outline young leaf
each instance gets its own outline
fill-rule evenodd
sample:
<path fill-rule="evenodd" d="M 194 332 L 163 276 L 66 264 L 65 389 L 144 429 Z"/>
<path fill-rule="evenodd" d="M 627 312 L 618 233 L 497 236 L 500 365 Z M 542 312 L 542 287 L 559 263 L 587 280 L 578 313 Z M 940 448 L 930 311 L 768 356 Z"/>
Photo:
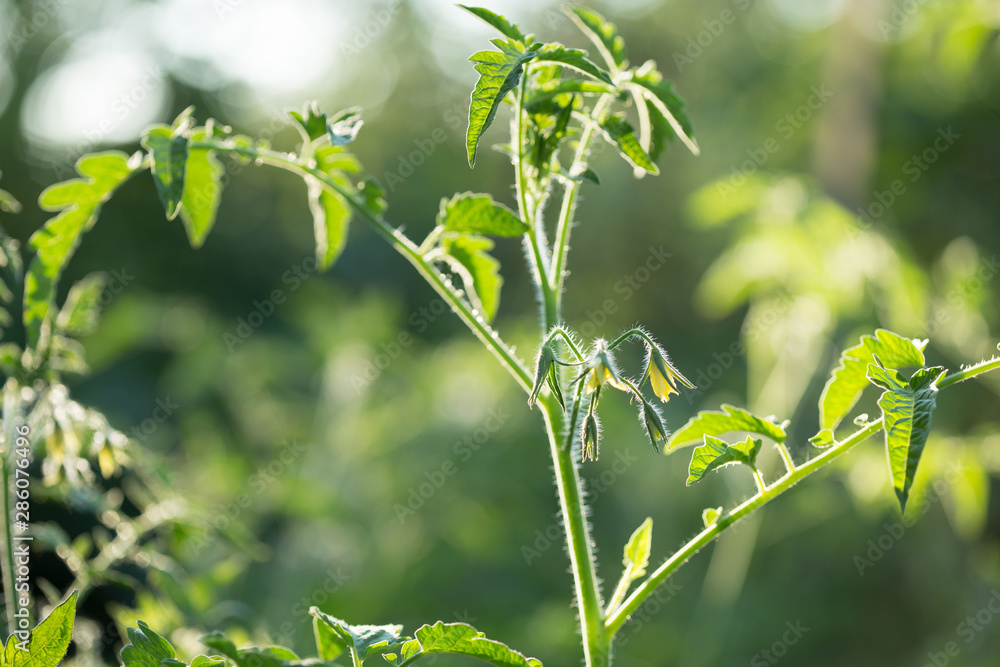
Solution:
<path fill-rule="evenodd" d="M 54 667 L 61 664 L 71 642 L 78 593 L 74 590 L 70 597 L 58 606 L 42 621 L 33 630 L 27 643 L 27 650 L 18 647 L 21 643 L 18 637 L 12 634 L 8 639 L 2 655 L 2 667 Z"/>
<path fill-rule="evenodd" d="M 707 508 L 702 512 L 703 525 L 707 528 L 717 522 L 722 513 L 723 508 L 721 506 L 714 508 Z"/>
<path fill-rule="evenodd" d="M 96 330 L 100 311 L 100 299 L 107 282 L 107 275 L 95 273 L 89 275 L 77 282 L 71 287 L 66 299 L 56 319 L 56 331 L 78 337 L 91 334 Z"/>
<path fill-rule="evenodd" d="M 343 621 L 312 607 L 310 612 L 314 618 L 315 627 L 324 626 L 329 632 L 324 632 L 325 649 L 321 647 L 321 659 L 330 660 L 325 655 L 337 655 L 346 649 L 363 659 L 396 648 L 401 648 L 401 642 L 407 638 L 401 637 L 402 626 L 396 625 L 373 626 L 369 625 L 352 626 Z M 340 651 L 335 650 L 339 643 Z"/>
<path fill-rule="evenodd" d="M 358 191 L 368 210 L 377 218 L 381 216 L 387 209 L 388 205 L 384 198 L 384 192 L 374 178 L 367 178 L 359 184 Z"/>
<path fill-rule="evenodd" d="M 94 224 L 101 206 L 134 171 L 136 167 L 123 152 L 111 151 L 84 156 L 77 162 L 76 169 L 83 178 L 74 179 L 51 186 L 42 192 L 39 198 L 39 206 L 46 211 L 60 211 L 59 215 L 51 219 L 30 237 L 29 244 L 37 252 L 29 267 L 25 283 L 24 304 L 24 320 L 29 346 L 35 346 L 39 340 L 43 324 L 50 314 L 59 276 L 78 245 L 81 235 Z"/>
<path fill-rule="evenodd" d="M 500 266 L 499 262 L 487 253 L 495 247 L 493 241 L 485 237 L 453 234 L 449 234 L 442 238 L 442 246 L 446 253 L 463 267 L 468 275 L 466 289 L 472 291 L 478 299 L 483 314 L 487 321 L 492 321 L 498 308 L 503 279 L 499 272 Z"/>
<path fill-rule="evenodd" d="M 747 432 L 765 436 L 778 443 L 783 442 L 787 437 L 783 426 L 768 419 L 762 419 L 741 408 L 723 404 L 721 412 L 709 411 L 701 411 L 670 437 L 667 453 L 675 449 L 701 441 L 704 435 L 717 436 L 732 432 Z"/>
<path fill-rule="evenodd" d="M 730 464 L 744 464 L 756 470 L 756 458 L 762 446 L 762 441 L 748 436 L 745 441 L 731 445 L 706 433 L 704 437 L 704 444 L 694 450 L 689 468 L 689 476 L 686 483 L 688 486 L 700 480 L 709 472 Z"/>
<path fill-rule="evenodd" d="M 820 399 L 820 428 L 834 430 L 855 405 L 864 389 L 868 386 L 867 368 L 876 354 L 887 368 L 898 368 L 906 366 L 924 366 L 923 348 L 927 342 L 908 339 L 886 330 L 878 329 L 873 336 L 863 335 L 859 345 L 844 350 L 840 359 L 840 364 L 826 384 Z"/>
<path fill-rule="evenodd" d="M 518 26 L 512 23 L 504 17 L 484 8 L 478 7 L 472 7 L 459 4 L 458 6 L 476 16 L 499 31 L 502 34 L 509 39 L 523 43 L 527 41 L 527 37 L 522 32 Z"/>
<path fill-rule="evenodd" d="M 341 195 L 326 188 L 316 178 L 306 177 L 310 210 L 313 215 L 317 262 L 320 270 L 326 270 L 339 258 L 346 244 L 349 226 L 353 212 L 348 203 Z M 328 174 L 330 178 L 349 188 L 349 184 L 341 172 L 353 168 L 355 163 L 337 146 L 327 146 L 317 150 L 315 154 L 318 169 Z"/>
<path fill-rule="evenodd" d="M 469 164 L 474 167 L 479 143 L 481 136 L 494 120 L 499 105 L 504 98 L 517 84 L 522 74 L 524 63 L 537 55 L 534 51 L 525 51 L 525 47 L 519 42 L 496 39 L 491 41 L 502 51 L 481 51 L 470 57 L 470 61 L 476 63 L 475 68 L 480 77 L 472 94 L 467 137 L 467 149 Z"/>
<path fill-rule="evenodd" d="M 529 231 L 529 227 L 510 209 L 492 200 L 490 195 L 467 193 L 455 194 L 451 199 L 442 199 L 436 224 L 443 226 L 444 231 L 510 237 L 519 236 Z"/>
<path fill-rule="evenodd" d="M 624 39 L 618 34 L 616 26 L 608 21 L 600 14 L 590 9 L 579 6 L 572 6 L 567 9 L 570 16 L 581 30 L 597 47 L 608 66 L 621 70 L 626 68 L 628 64 Z"/>
<path fill-rule="evenodd" d="M 361 109 L 357 107 L 352 107 L 339 112 L 327 120 L 327 129 L 332 146 L 342 146 L 350 143 L 354 141 L 364 123 L 361 116 Z"/>
<path fill-rule="evenodd" d="M 197 248 L 201 247 L 214 224 L 222 193 L 222 178 L 225 173 L 225 167 L 217 158 L 214 151 L 203 148 L 193 148 L 189 146 L 185 170 L 184 184 L 180 210 L 180 216 L 192 247 Z M 191 143 L 197 142 L 209 137 L 207 128 L 197 128 L 191 132 Z"/>
<path fill-rule="evenodd" d="M 936 405 L 937 383 L 946 372 L 942 367 L 922 368 L 915 372 L 908 382 L 898 371 L 885 368 L 877 355 L 867 369 L 867 379 L 886 390 L 878 401 L 883 413 L 887 452 L 895 491 L 903 512 L 915 474 L 930 431 L 932 413 Z"/>
<path fill-rule="evenodd" d="M 645 575 L 649 560 L 651 544 L 652 518 L 647 518 L 634 532 L 624 548 L 623 561 L 624 568 L 622 576 L 616 589 L 615 599 L 623 598 L 629 587 L 634 581 Z"/>
<path fill-rule="evenodd" d="M 218 656 L 207 656 L 201 655 L 192 660 L 190 667 L 226 667 L 226 661 L 222 658 Z"/>
<path fill-rule="evenodd" d="M 184 188 L 189 139 L 182 133 L 175 133 L 172 128 L 164 125 L 157 125 L 148 129 L 141 141 L 142 146 L 149 151 L 152 159 L 152 171 L 158 193 L 168 219 L 172 220 L 178 215 Z"/>
<path fill-rule="evenodd" d="M 653 174 L 659 174 L 658 168 L 642 148 L 634 133 L 634 128 L 625 120 L 623 115 L 617 114 L 609 117 L 601 123 L 601 127 L 610 141 L 617 145 L 622 156 L 633 166 Z"/>
<path fill-rule="evenodd" d="M 127 635 L 129 642 L 121 649 L 120 656 L 124 667 L 158 667 L 162 661 L 172 659 L 176 656 L 173 647 L 163 638 L 150 629 L 144 621 L 137 621 L 138 628 L 127 628 Z"/>
<path fill-rule="evenodd" d="M 302 113 L 293 110 L 288 112 L 290 116 L 301 129 L 305 137 L 310 141 L 314 141 L 327 135 L 328 116 L 319 109 L 318 102 L 312 101 L 305 105 Z"/>
<path fill-rule="evenodd" d="M 636 98 L 637 105 L 641 98 L 649 103 L 651 113 L 653 108 L 658 112 L 653 116 L 660 116 L 669 126 L 673 134 L 679 138 L 694 155 L 700 155 L 700 150 L 693 138 L 693 129 L 682 100 L 676 95 L 671 84 L 663 80 L 662 74 L 657 70 L 653 61 L 648 61 L 633 74 L 631 91 Z M 658 154 L 662 147 L 661 141 L 661 147 L 656 149 Z"/>
<path fill-rule="evenodd" d="M 417 655 L 448 654 L 469 656 L 489 663 L 498 667 L 541 667 L 542 663 L 536 659 L 527 657 L 515 651 L 498 641 L 487 639 L 484 635 L 471 626 L 463 623 L 444 623 L 439 621 L 433 625 L 424 625 L 415 632 L 414 638 L 403 645 L 402 654 L 404 660 L 409 660 Z"/>
<path fill-rule="evenodd" d="M 815 435 L 809 438 L 809 442 L 817 448 L 826 448 L 836 444 L 834 433 L 829 429 L 823 429 Z"/>
<path fill-rule="evenodd" d="M 537 49 L 536 60 L 554 63 L 576 70 L 610 86 L 614 85 L 610 75 L 587 57 L 587 53 L 583 50 L 567 48 L 557 42 L 544 45 Z"/>

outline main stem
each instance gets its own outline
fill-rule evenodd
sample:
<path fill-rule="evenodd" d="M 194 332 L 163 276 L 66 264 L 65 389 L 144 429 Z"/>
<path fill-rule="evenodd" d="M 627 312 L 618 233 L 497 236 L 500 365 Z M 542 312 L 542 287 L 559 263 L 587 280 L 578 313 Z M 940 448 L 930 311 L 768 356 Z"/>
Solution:
<path fill-rule="evenodd" d="M 573 577 L 584 651 L 585 665 L 589 667 L 602 667 L 609 664 L 610 637 L 605 629 L 604 615 L 582 484 L 571 444 L 575 424 L 567 424 L 563 409 L 550 394 L 541 400 L 555 473 L 555 478 Z M 530 228 L 525 240 L 530 244 L 532 262 L 542 307 L 542 337 L 547 336 L 561 321 L 562 270 L 552 273 L 546 261 L 545 234 L 528 190 L 530 176 L 526 173 L 525 156 L 525 116 L 522 106 L 526 88 L 527 74 L 522 79 L 513 122 L 512 134 L 516 141 L 515 160 L 516 187 L 521 216 Z M 567 184 L 557 226 L 556 244 L 553 249 L 554 260 L 559 266 L 563 266 L 578 183 Z M 574 161 L 574 167 L 578 167 L 585 159 L 593 132 L 590 124 L 580 139 Z"/>

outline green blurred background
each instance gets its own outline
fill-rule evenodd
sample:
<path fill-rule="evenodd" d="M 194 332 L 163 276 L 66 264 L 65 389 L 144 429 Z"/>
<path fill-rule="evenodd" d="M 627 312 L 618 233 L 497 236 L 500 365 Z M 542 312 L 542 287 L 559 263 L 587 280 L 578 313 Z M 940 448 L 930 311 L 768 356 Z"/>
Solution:
<path fill-rule="evenodd" d="M 325 276 L 301 268 L 313 252 L 311 222 L 300 179 L 249 166 L 232 175 L 214 232 L 199 251 L 189 249 L 181 224 L 165 221 L 150 178 L 135 178 L 115 197 L 81 247 L 64 283 L 94 270 L 116 273 L 102 328 L 85 343 L 94 374 L 70 385 L 76 399 L 102 410 L 173 470 L 176 490 L 199 503 L 208 533 L 243 531 L 260 544 L 235 554 L 214 538 L 183 556 L 193 575 L 181 584 L 151 571 L 151 593 L 106 587 L 83 601 L 81 614 L 97 622 L 143 618 L 195 655 L 199 630 L 217 628 L 310 651 L 309 605 L 356 623 L 465 621 L 554 667 L 576 664 L 580 653 L 542 423 L 515 386 L 401 258 L 361 224 L 355 224 L 343 259 Z M 703 155 L 695 158 L 675 146 L 657 176 L 636 180 L 612 150 L 597 151 L 593 161 L 603 185 L 585 187 L 570 263 L 566 309 L 570 326 L 605 338 L 637 322 L 648 327 L 701 389 L 673 398 L 665 412 L 674 429 L 696 412 L 728 402 L 793 420 L 791 441 L 803 442 L 816 431 L 816 400 L 840 350 L 880 326 L 932 341 L 929 360 L 953 368 L 994 353 L 1000 330 L 996 255 L 1000 240 L 1000 3 L 975 0 L 713 0 L 702 2 L 631 0 L 591 4 L 619 25 L 634 63 L 653 58 L 687 101 Z M 390 220 L 418 239 L 431 228 L 441 198 L 463 190 L 486 192 L 513 206 L 510 162 L 498 152 L 483 152 L 473 172 L 464 155 L 465 114 L 475 74 L 466 56 L 487 46 L 491 31 L 447 2 L 351 3 L 340 0 L 4 1 L 0 3 L 0 184 L 27 205 L 3 224 L 22 241 L 47 218 L 32 203 L 45 186 L 68 177 L 78 154 L 110 146 L 132 151 L 145 125 L 168 121 L 187 106 L 290 150 L 297 140 L 283 112 L 316 98 L 327 111 L 360 104 L 367 120 L 355 150 L 386 190 Z M 875 440 L 746 522 L 696 558 L 622 633 L 617 664 L 711 666 L 787 664 L 924 665 L 951 640 L 962 649 L 952 665 L 996 665 L 1000 654 L 1000 618 L 969 634 L 959 625 L 1000 592 L 1000 384 L 994 378 L 943 393 L 920 474 L 914 526 L 901 531 L 882 446 Z M 654 561 L 697 532 L 703 507 L 735 504 L 752 490 L 751 478 L 732 470 L 685 489 L 687 454 L 653 454 L 626 400 L 613 396 L 602 405 L 605 433 L 600 461 L 587 465 L 601 573 L 612 582 L 620 572 L 621 544 L 647 515 L 654 519 Z M 537 343 L 536 307 L 516 241 L 498 247 L 506 278 L 497 326 L 530 359 Z M 544 38 L 588 47 L 554 2 L 509 0 L 484 3 Z M 260 309 L 267 315 L 247 340 L 233 341 L 241 321 Z M 157 401 L 172 405 L 168 419 L 147 430 Z M 661 269 L 646 271 L 650 256 L 667 253 Z M 504 142 L 504 116 L 486 139 Z M 789 645 L 786 624 L 809 629 Z M 61 580 L 53 563 L 35 575 Z M 275 290 L 288 299 L 267 313 Z M 857 412 L 877 412 L 872 396 Z"/>

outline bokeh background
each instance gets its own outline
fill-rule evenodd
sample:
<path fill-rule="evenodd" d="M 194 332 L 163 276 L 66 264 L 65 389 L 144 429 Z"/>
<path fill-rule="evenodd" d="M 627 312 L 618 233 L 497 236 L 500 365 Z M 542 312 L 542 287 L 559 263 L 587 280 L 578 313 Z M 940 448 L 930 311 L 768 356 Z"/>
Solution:
<path fill-rule="evenodd" d="M 224 629 L 248 641 L 273 641 L 311 652 L 309 605 L 356 623 L 465 621 L 554 667 L 577 664 L 579 653 L 571 589 L 539 414 L 409 266 L 362 224 L 354 224 L 344 257 L 325 276 L 298 271 L 314 249 L 302 181 L 248 165 L 228 183 L 216 228 L 202 250 L 190 250 L 181 225 L 165 220 L 148 176 L 131 180 L 106 208 L 71 265 L 69 279 L 97 270 L 112 274 L 103 326 L 84 342 L 93 374 L 70 382 L 72 394 L 139 440 L 196 510 L 208 540 L 177 549 L 185 576 L 148 569 L 145 588 L 102 586 L 81 603 L 84 624 L 144 619 L 195 656 L 199 630 Z M 598 151 L 592 162 L 603 184 L 585 187 L 570 263 L 566 309 L 570 326 L 605 338 L 637 322 L 648 327 L 701 389 L 674 398 L 665 409 L 671 427 L 725 401 L 793 420 L 791 440 L 802 444 L 816 431 L 816 400 L 840 350 L 880 326 L 931 341 L 929 359 L 953 369 L 991 355 L 1000 336 L 997 251 L 1000 246 L 1000 3 L 983 0 L 631 0 L 591 4 L 618 24 L 634 62 L 654 58 L 688 103 L 702 156 L 673 147 L 658 177 L 638 180 L 612 150 Z M 0 1 L 0 184 L 27 205 L 2 225 L 22 241 L 47 218 L 32 202 L 46 185 L 70 177 L 76 156 L 110 146 L 132 151 L 144 126 L 168 121 L 187 106 L 290 150 L 297 140 L 284 112 L 314 98 L 327 110 L 362 105 L 367 120 L 355 150 L 386 190 L 390 220 L 418 239 L 431 228 L 441 198 L 472 189 L 513 205 L 509 161 L 488 151 L 470 171 L 464 155 L 465 114 L 475 74 L 466 57 L 486 47 L 491 31 L 448 2 L 307 0 L 20 1 Z M 952 640 L 961 648 L 948 665 L 995 665 L 1000 654 L 1000 619 L 981 612 L 1000 589 L 1000 385 L 994 377 L 942 393 L 910 526 L 901 531 L 882 446 L 876 439 L 773 504 L 694 559 L 622 633 L 618 665 L 925 665 Z M 627 402 L 615 397 L 601 405 L 606 434 L 600 461 L 586 465 L 602 576 L 617 580 L 623 542 L 646 516 L 654 518 L 654 561 L 665 556 L 699 529 L 703 507 L 734 504 L 751 492 L 751 480 L 735 469 L 685 489 L 687 454 L 654 455 Z M 497 326 L 530 359 L 537 343 L 536 309 L 517 242 L 503 242 L 497 251 L 506 275 Z M 485 1 L 544 39 L 588 47 L 553 1 Z M 231 337 L 276 289 L 286 298 L 246 340 Z M 34 575 L 66 584 L 56 561 L 46 561 Z M 669 255 L 656 271 L 642 269 L 655 254 Z M 170 414 L 151 427 L 158 400 Z M 503 142 L 503 118 L 486 139 Z M 873 395 L 857 411 L 876 414 Z M 961 623 L 979 612 L 979 631 Z M 116 633 L 101 648 L 111 660 Z"/>

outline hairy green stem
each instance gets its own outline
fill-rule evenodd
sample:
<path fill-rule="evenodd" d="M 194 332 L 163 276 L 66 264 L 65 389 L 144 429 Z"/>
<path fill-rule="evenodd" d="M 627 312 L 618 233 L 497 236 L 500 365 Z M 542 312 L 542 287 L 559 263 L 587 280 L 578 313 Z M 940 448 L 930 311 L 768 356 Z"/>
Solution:
<path fill-rule="evenodd" d="M 595 560 L 580 479 L 573 449 L 569 444 L 572 426 L 566 429 L 565 418 L 559 403 L 547 396 L 543 406 L 551 456 L 555 465 L 555 476 L 561 511 L 561 518 L 564 525 L 574 582 L 584 648 L 585 666 L 592 667 L 607 665 L 610 635 L 605 630 L 603 609 L 597 577 Z"/>
<path fill-rule="evenodd" d="M 770 486 L 765 486 L 761 492 L 720 517 L 716 522 L 702 531 L 669 558 L 642 582 L 620 607 L 608 616 L 605 623 L 609 635 L 613 636 L 628 619 L 631 614 L 635 613 L 658 586 L 663 583 L 682 565 L 725 530 L 740 520 L 786 492 L 803 479 L 849 451 L 882 429 L 885 420 L 879 418 L 860 429 L 844 440 L 837 443 L 826 451 L 798 467 L 794 467 Z M 942 379 L 938 386 L 942 388 L 1000 368 L 1000 359 L 994 359 L 949 375 Z"/>
<path fill-rule="evenodd" d="M 338 194 L 382 237 L 410 262 L 485 346 L 491 351 L 525 391 L 530 392 L 532 385 L 531 375 L 514 353 L 482 317 L 474 312 L 446 277 L 425 259 L 418 246 L 399 230 L 393 227 L 380 217 L 373 214 L 368 207 L 352 193 L 319 169 L 302 164 L 287 154 L 267 149 L 237 146 L 223 140 L 192 142 L 192 147 L 212 149 L 221 153 L 230 153 L 252 158 L 283 169 L 316 178 L 323 186 Z"/>
<path fill-rule="evenodd" d="M 528 71 L 521 78 L 519 93 L 516 97 L 511 133 L 517 144 L 514 148 L 515 186 L 521 218 L 528 225 L 529 231 L 524 235 L 531 249 L 531 263 L 536 285 L 540 292 L 540 299 L 542 303 L 542 328 L 545 332 L 557 324 L 559 319 L 557 311 L 558 298 L 554 295 L 552 286 L 547 278 L 548 268 L 546 257 L 547 251 L 542 223 L 537 218 L 530 196 L 528 184 L 529 178 L 525 173 L 525 115 L 523 104 L 527 88 Z"/>

